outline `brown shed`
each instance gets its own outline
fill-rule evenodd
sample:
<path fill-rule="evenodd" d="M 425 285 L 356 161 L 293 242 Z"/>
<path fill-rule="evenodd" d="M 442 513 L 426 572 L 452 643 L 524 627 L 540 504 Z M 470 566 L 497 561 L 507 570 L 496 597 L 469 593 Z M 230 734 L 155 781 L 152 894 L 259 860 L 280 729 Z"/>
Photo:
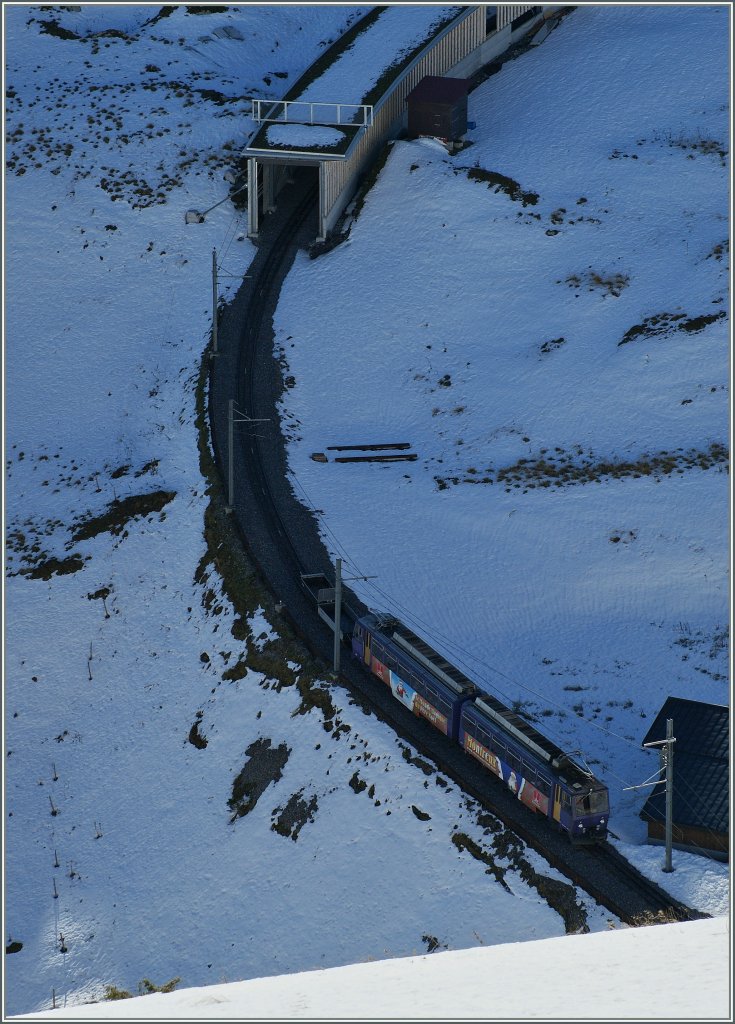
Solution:
<path fill-rule="evenodd" d="M 467 131 L 467 81 L 462 79 L 433 76 L 425 76 L 406 98 L 408 113 L 408 136 L 429 135 L 453 141 L 459 140 Z"/>

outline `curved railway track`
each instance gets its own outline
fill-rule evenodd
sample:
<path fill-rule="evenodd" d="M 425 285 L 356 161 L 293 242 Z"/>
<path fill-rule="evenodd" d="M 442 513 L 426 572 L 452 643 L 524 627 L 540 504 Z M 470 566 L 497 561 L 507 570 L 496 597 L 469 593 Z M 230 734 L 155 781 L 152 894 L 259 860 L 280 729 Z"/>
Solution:
<path fill-rule="evenodd" d="M 254 283 L 254 298 L 251 315 L 245 325 L 237 358 L 237 366 L 235 398 L 238 408 L 252 410 L 254 419 L 260 418 L 260 412 L 273 413 L 269 407 L 261 408 L 262 394 L 257 385 L 256 362 L 258 355 L 260 335 L 263 330 L 268 300 L 275 298 L 272 293 L 286 251 L 311 209 L 317 194 L 316 188 L 310 188 L 302 200 L 290 214 L 270 249 Z M 242 452 L 254 490 L 260 493 L 268 512 L 267 520 L 271 528 L 273 543 L 287 549 L 289 559 L 298 569 L 299 573 L 305 571 L 299 552 L 283 522 L 264 464 L 262 439 L 255 432 L 243 439 Z"/>
<path fill-rule="evenodd" d="M 641 874 L 608 842 L 594 852 L 594 861 L 598 871 L 603 870 L 609 879 L 609 885 L 623 886 L 639 896 L 646 904 L 645 909 L 634 919 L 634 923 L 649 923 L 647 919 L 649 915 L 658 920 L 672 919 L 681 921 L 705 918 L 710 916 L 694 910 L 673 899 L 670 895 L 650 880 Z M 591 889 L 587 888 L 591 895 L 595 895 Z M 663 861 L 663 850 L 661 856 Z"/>
<path fill-rule="evenodd" d="M 236 477 L 234 513 L 244 547 L 274 596 L 281 602 L 292 627 L 313 654 L 329 666 L 334 637 L 317 615 L 299 580 L 301 572 L 332 571 L 331 560 L 320 539 L 314 516 L 297 501 L 288 483 L 284 441 L 278 428 L 277 402 L 283 387 L 280 368 L 274 358 L 271 320 L 283 280 L 300 242 L 305 242 L 304 228 L 314 201 L 314 188 L 292 199 L 286 210 L 270 218 L 270 232 L 251 267 L 251 278 L 227 310 L 220 331 L 224 349 L 210 375 L 210 421 L 213 445 L 221 474 L 226 479 L 226 450 L 220 440 L 227 436 L 227 403 L 234 396 L 239 408 L 253 419 L 270 419 L 267 429 L 250 427 L 235 433 L 234 458 L 240 471 Z M 572 847 L 566 837 L 550 829 L 546 821 L 529 813 L 501 783 L 428 724 L 403 707 L 380 681 L 351 658 L 345 658 L 340 680 L 365 705 L 428 758 L 447 776 L 579 887 L 622 920 L 631 924 L 668 920 L 688 920 L 707 916 L 684 906 L 636 870 L 609 843 L 594 847 Z M 347 591 L 347 598 L 360 613 L 367 608 Z"/>

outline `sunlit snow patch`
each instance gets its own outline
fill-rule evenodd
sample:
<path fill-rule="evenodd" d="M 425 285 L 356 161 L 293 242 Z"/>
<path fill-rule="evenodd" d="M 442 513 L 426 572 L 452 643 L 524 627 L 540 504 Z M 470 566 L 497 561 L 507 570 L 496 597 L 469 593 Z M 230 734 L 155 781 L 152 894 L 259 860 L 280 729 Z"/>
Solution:
<path fill-rule="evenodd" d="M 337 129 L 322 126 L 295 124 L 286 124 L 282 125 L 271 125 L 267 131 L 267 138 L 270 145 L 285 146 L 292 148 L 311 149 L 331 149 L 343 142 L 345 137 L 343 132 Z"/>
<path fill-rule="evenodd" d="M 272 630 L 270 624 L 265 617 L 263 608 L 259 607 L 247 620 L 253 639 L 253 643 L 259 651 L 268 643 L 278 638 L 278 634 Z"/>

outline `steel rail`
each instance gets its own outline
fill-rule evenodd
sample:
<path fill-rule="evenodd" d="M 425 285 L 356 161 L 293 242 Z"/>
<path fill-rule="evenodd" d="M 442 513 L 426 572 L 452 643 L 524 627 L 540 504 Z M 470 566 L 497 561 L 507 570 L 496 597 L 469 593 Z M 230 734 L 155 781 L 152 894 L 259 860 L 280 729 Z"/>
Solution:
<path fill-rule="evenodd" d="M 549 863 L 618 917 L 629 924 L 640 924 L 648 919 L 687 920 L 705 916 L 678 902 L 636 869 L 608 843 L 592 847 L 573 847 L 562 834 L 550 828 L 546 819 L 530 813 L 503 785 L 424 720 L 418 718 L 394 699 L 387 687 L 360 664 L 350 661 L 343 668 L 339 681 L 355 695 L 362 706 L 372 711 L 436 765 L 437 769 L 515 833 Z M 246 523 L 240 523 L 237 502 L 234 513 L 245 549 L 271 592 L 276 594 L 266 548 L 268 543 L 279 550 L 280 561 L 288 567 L 294 586 L 289 593 L 302 596 L 291 601 L 285 617 L 311 653 L 323 663 L 329 664 L 332 638 L 301 588 L 300 575 L 315 568 L 302 555 L 303 536 L 293 539 L 270 478 L 267 446 L 262 436 L 241 437 L 236 447 L 248 476 L 252 498 L 259 508 L 261 533 L 256 545 Z M 269 307 L 276 306 L 282 264 L 313 204 L 314 188 L 300 200 L 279 229 L 259 269 L 251 281 L 245 323 L 239 335 L 234 386 L 236 400 L 251 417 L 274 412 L 258 389 L 256 368 L 260 359 L 274 360 L 273 354 L 257 351 Z M 210 419 L 213 444 L 220 472 L 225 462 L 215 427 L 212 391 L 210 387 Z M 366 607 L 351 594 L 348 598 L 362 613 Z"/>

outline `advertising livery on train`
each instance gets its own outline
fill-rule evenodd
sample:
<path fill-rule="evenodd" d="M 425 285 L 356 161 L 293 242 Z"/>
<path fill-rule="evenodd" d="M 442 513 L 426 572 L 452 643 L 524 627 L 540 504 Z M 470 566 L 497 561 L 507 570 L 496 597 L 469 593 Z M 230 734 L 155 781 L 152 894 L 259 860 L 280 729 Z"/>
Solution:
<path fill-rule="evenodd" d="M 608 791 L 605 785 L 522 718 L 478 686 L 395 618 L 370 613 L 355 620 L 351 642 L 353 655 L 390 688 L 395 698 L 460 746 L 507 786 L 516 797 L 533 812 L 544 815 L 553 826 L 564 831 L 575 844 L 606 839 L 609 815 Z"/>

